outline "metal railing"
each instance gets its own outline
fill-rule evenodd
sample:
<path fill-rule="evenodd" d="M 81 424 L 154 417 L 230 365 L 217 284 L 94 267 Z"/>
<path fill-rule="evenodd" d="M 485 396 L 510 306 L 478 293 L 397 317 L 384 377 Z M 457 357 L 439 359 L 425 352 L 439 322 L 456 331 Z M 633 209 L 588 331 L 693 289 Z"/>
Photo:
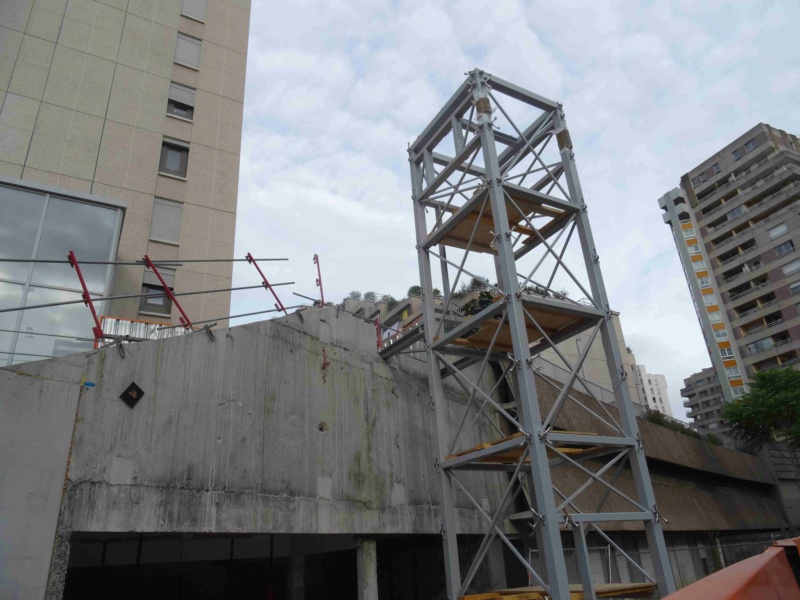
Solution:
<path fill-rule="evenodd" d="M 778 153 L 773 153 L 765 158 L 744 170 L 732 179 L 719 186 L 701 198 L 698 196 L 698 202 L 702 203 L 714 197 L 718 193 L 739 182 L 742 177 L 750 173 L 770 160 L 778 155 Z"/>
<path fill-rule="evenodd" d="M 732 257 L 729 258 L 724 261 L 720 262 L 720 266 L 727 264 L 736 260 L 758 248 L 758 244 L 754 242 L 753 246 L 748 247 Z"/>
<path fill-rule="evenodd" d="M 742 313 L 737 315 L 736 318 L 737 319 L 741 318 L 756 312 L 764 308 L 768 307 L 777 303 L 779 301 L 776 299 L 774 299 Z"/>
<path fill-rule="evenodd" d="M 792 341 L 791 338 L 788 338 L 774 343 L 769 346 L 755 349 L 748 348 L 749 355 L 755 355 L 775 348 L 789 343 Z"/>
<path fill-rule="evenodd" d="M 727 284 L 728 283 L 738 278 L 743 275 L 748 274 L 754 273 L 764 267 L 764 263 L 760 263 L 754 266 L 750 266 L 748 270 L 743 270 L 736 274 L 730 277 L 723 279 L 723 283 Z"/>
<path fill-rule="evenodd" d="M 754 333 L 765 330 L 785 322 L 785 319 L 781 318 L 777 320 L 753 329 L 752 330 L 748 330 L 744 332 L 744 338 Z"/>
<path fill-rule="evenodd" d="M 767 281 L 760 284 L 750 288 L 745 291 L 736 294 L 729 297 L 729 301 L 734 301 L 768 285 L 769 281 Z"/>
<path fill-rule="evenodd" d="M 747 207 L 743 206 L 744 210 L 740 213 L 715 227 L 708 226 L 709 233 L 726 227 L 731 223 L 739 219 L 743 216 L 753 211 L 767 202 L 788 190 L 800 184 L 800 181 L 795 181 L 764 198 L 754 205 Z M 760 181 L 764 182 L 774 177 L 779 173 L 777 171 L 767 178 Z M 747 190 L 748 192 L 752 187 Z"/>
<path fill-rule="evenodd" d="M 763 369 L 757 369 L 757 372 L 761 372 L 768 371 L 773 369 L 785 367 L 795 363 L 800 362 L 800 357 L 796 357 L 794 358 Z"/>

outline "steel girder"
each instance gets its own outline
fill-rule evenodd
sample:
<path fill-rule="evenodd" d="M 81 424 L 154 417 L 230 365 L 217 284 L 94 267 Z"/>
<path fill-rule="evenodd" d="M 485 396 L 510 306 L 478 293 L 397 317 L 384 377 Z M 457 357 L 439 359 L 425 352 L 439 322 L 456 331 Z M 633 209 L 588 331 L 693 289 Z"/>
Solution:
<path fill-rule="evenodd" d="M 427 351 L 430 388 L 436 423 L 443 540 L 448 599 L 465 594 L 493 540 L 501 540 L 554 600 L 566 600 L 570 597 L 561 531 L 571 530 L 586 598 L 594 597 L 586 536 L 591 532 L 614 544 L 596 523 L 635 520 L 643 523 L 652 559 L 652 574 L 634 564 L 665 595 L 675 590 L 661 524 L 624 370 L 564 115 L 561 105 L 479 70 L 474 70 L 415 142 L 408 147 L 420 277 L 423 290 L 423 324 L 414 337 L 423 336 Z M 558 344 L 586 331 L 601 338 L 616 400 L 616 413 L 597 398 L 573 390 L 574 383 L 585 383 L 580 371 L 588 353 L 588 344 L 574 361 L 560 353 Z M 458 556 L 455 488 L 486 519 L 486 533 L 476 557 L 463 576 Z M 480 281 L 472 262 L 478 257 L 491 267 L 496 283 L 484 282 L 483 305 L 448 328 L 438 315 L 449 315 L 458 286 L 467 276 Z M 458 477 L 467 470 L 513 473 L 497 507 L 490 515 Z M 533 357 L 546 348 L 557 352 L 570 373 L 565 382 L 543 381 L 560 390 L 545 416 L 537 388 Z M 515 546 L 504 523 L 522 497 L 530 509 L 514 516 L 529 515 L 544 566 L 539 573 Z M 574 403 L 596 420 L 600 433 L 561 431 L 558 422 L 565 404 Z M 488 420 L 497 432 L 510 434 L 465 450 L 457 448 L 463 433 L 478 420 Z M 449 420 L 442 379 L 449 376 L 469 397 L 458 427 Z M 489 361 L 502 364 L 514 408 L 498 401 L 499 380 L 490 391 L 480 383 Z M 567 467 L 586 479 L 567 493 L 555 487 L 550 469 Z M 577 303 L 551 288 L 557 273 L 573 282 L 586 299 Z M 587 510 L 582 495 L 593 486 L 603 491 L 601 502 Z M 628 469 L 634 492 L 625 493 L 618 485 L 620 474 Z M 521 265 L 537 253 L 541 256 L 529 273 Z M 445 289 L 442 300 L 434 297 L 435 277 Z M 565 253 L 575 231 L 578 251 Z M 545 284 L 533 278 L 552 268 Z M 613 496 L 618 509 L 603 511 Z M 447 246 L 463 257 L 447 257 Z"/>

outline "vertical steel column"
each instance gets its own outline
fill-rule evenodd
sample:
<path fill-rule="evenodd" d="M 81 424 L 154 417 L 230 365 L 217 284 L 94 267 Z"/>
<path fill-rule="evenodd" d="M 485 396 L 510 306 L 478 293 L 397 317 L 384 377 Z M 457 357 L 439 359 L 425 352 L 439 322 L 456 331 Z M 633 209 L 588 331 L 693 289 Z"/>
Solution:
<path fill-rule="evenodd" d="M 415 225 L 420 276 L 423 289 L 423 319 L 426 349 L 427 347 L 431 406 L 435 413 L 438 455 L 434 459 L 437 465 L 448 455 L 448 411 L 442 388 L 442 381 L 437 359 L 431 347 L 436 329 L 435 300 L 432 293 L 432 282 L 430 256 L 420 245 L 427 235 L 425 208 L 417 201 L 422 191 L 422 175 L 420 166 L 414 163 L 409 151 L 409 158 L 412 184 Z M 447 594 L 449 600 L 455 600 L 459 590 L 461 579 L 458 555 L 456 516 L 452 483 L 447 472 L 437 467 L 441 485 L 440 512 L 442 516 L 441 531 L 445 563 Z"/>
<path fill-rule="evenodd" d="M 570 139 L 561 105 L 554 113 L 554 125 L 571 201 L 582 207 L 576 217 L 576 224 L 594 302 L 601 309 L 607 311 L 601 327 L 601 334 L 610 376 L 612 382 L 623 429 L 626 436 L 633 439 L 640 439 L 638 428 L 629 389 L 625 381 L 627 375 L 624 370 L 618 340 L 613 327 L 610 307 L 589 222 Z M 628 453 L 629 460 L 638 500 L 654 513 L 653 520 L 643 522 L 650 551 L 659 592 L 663 597 L 675 591 L 675 585 L 649 473 L 642 444 L 637 444 Z"/>
<path fill-rule="evenodd" d="M 314 264 L 317 266 L 318 276 L 316 280 L 316 286 L 320 288 L 321 300 L 321 306 L 325 306 L 324 293 L 321 274 L 321 269 L 318 255 L 315 253 L 313 260 Z"/>
<path fill-rule="evenodd" d="M 500 286 L 506 293 L 508 319 L 515 363 L 514 375 L 519 391 L 518 401 L 522 414 L 522 423 L 526 430 L 531 461 L 530 468 L 526 474 L 530 483 L 531 499 L 535 499 L 537 512 L 544 515 L 537 527 L 539 551 L 544 561 L 551 597 L 561 600 L 570 597 L 568 580 L 556 508 L 553 494 L 549 463 L 543 432 L 535 381 L 530 361 L 530 354 L 524 310 L 519 295 L 520 290 L 503 188 L 502 171 L 499 167 L 491 116 L 491 107 L 484 73 L 476 70 L 471 73 L 473 81 L 473 95 L 480 132 L 482 149 L 496 236 L 498 274 Z"/>
<path fill-rule="evenodd" d="M 596 595 L 593 584 L 588 550 L 585 533 L 585 527 L 584 523 L 574 523 L 572 529 L 575 544 L 576 558 L 579 576 L 583 585 L 583 600 L 596 600 Z"/>

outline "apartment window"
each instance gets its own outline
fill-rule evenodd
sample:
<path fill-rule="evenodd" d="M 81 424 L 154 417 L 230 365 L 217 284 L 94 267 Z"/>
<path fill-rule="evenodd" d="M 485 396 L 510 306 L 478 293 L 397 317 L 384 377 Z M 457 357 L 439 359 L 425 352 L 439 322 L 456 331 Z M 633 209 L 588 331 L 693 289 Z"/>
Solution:
<path fill-rule="evenodd" d="M 700 261 L 695 261 L 692 263 L 694 271 L 699 271 L 704 270 L 706 269 L 706 265 L 704 260 L 698 260 Z"/>
<path fill-rule="evenodd" d="M 726 372 L 728 379 L 737 378 L 740 376 L 739 368 L 735 366 L 731 367 L 726 367 Z"/>
<path fill-rule="evenodd" d="M 651 385 L 652 385 L 652 383 L 651 379 L 648 379 L 648 384 Z"/>
<path fill-rule="evenodd" d="M 147 296 L 140 298 L 139 313 L 148 313 L 158 315 L 170 315 L 172 307 L 172 301 L 165 295 L 164 288 L 160 281 L 153 271 L 145 268 L 141 294 L 147 294 Z M 174 289 L 175 270 L 164 267 L 158 268 L 158 270 L 170 290 Z"/>
<path fill-rule="evenodd" d="M 694 228 L 687 228 L 689 229 L 684 229 L 683 232 L 684 238 L 691 238 L 696 237 L 695 231 Z"/>
<path fill-rule="evenodd" d="M 195 20 L 203 22 L 205 18 L 207 6 L 207 0 L 182 0 L 181 14 Z"/>
<path fill-rule="evenodd" d="M 800 281 L 797 281 L 789 285 L 790 294 L 793 295 L 800 294 Z"/>
<path fill-rule="evenodd" d="M 732 348 L 720 348 L 720 355 L 724 358 L 733 358 L 734 354 L 733 353 Z"/>
<path fill-rule="evenodd" d="M 704 305 L 709 306 L 717 304 L 717 299 L 715 294 L 704 294 L 703 297 Z"/>
<path fill-rule="evenodd" d="M 710 277 L 709 276 L 699 277 L 698 281 L 701 288 L 708 287 L 712 286 L 711 285 Z"/>
<path fill-rule="evenodd" d="M 795 248 L 792 240 L 783 243 L 776 247 L 776 253 L 779 257 L 784 255 L 794 250 Z"/>
<path fill-rule="evenodd" d="M 167 114 L 192 121 L 193 117 L 196 90 L 173 82 L 170 87 Z"/>
<path fill-rule="evenodd" d="M 774 239 L 784 234 L 788 231 L 787 223 L 781 223 L 781 224 L 769 230 L 770 239 Z"/>
<path fill-rule="evenodd" d="M 782 270 L 784 275 L 788 275 L 800 270 L 800 259 L 799 259 L 783 265 Z"/>
<path fill-rule="evenodd" d="M 727 219 L 730 220 L 734 219 L 741 215 L 745 212 L 745 210 L 743 206 L 738 206 L 738 207 L 730 211 L 727 215 Z"/>
<path fill-rule="evenodd" d="M 738 161 L 741 157 L 742 155 L 741 151 L 737 149 L 737 150 L 734 151 L 733 154 L 734 159 Z"/>
<path fill-rule="evenodd" d="M 773 343 L 772 339 L 768 337 L 769 338 L 764 338 L 753 343 L 747 345 L 748 350 L 751 354 L 763 351 L 772 347 Z"/>
<path fill-rule="evenodd" d="M 738 398 L 742 396 L 744 392 L 744 386 L 735 386 L 731 388 L 732 394 L 734 398 Z"/>
<path fill-rule="evenodd" d="M 721 172 L 721 167 L 720 169 L 719 163 L 714 163 L 712 166 L 712 168 L 715 174 L 717 174 Z"/>
<path fill-rule="evenodd" d="M 151 221 L 150 238 L 151 240 L 173 244 L 178 244 L 180 240 L 180 235 L 182 215 L 182 205 L 181 203 L 159 198 L 155 198 L 153 212 Z"/>
<path fill-rule="evenodd" d="M 746 152 L 750 152 L 757 148 L 758 144 L 755 139 L 756 138 L 753 138 L 746 143 L 744 147 Z"/>
<path fill-rule="evenodd" d="M 700 186 L 699 185 L 699 179 L 696 177 L 694 177 L 691 181 L 694 187 Z"/>
<path fill-rule="evenodd" d="M 177 41 L 174 58 L 174 62 L 191 68 L 198 69 L 200 65 L 201 45 L 201 41 L 197 39 L 178 32 Z"/>
<path fill-rule="evenodd" d="M 189 147 L 186 143 L 175 140 L 165 138 L 162 144 L 162 149 L 159 168 L 159 173 L 185 178 L 187 170 Z"/>
<path fill-rule="evenodd" d="M 701 182 L 704 183 L 706 182 L 708 178 L 706 174 L 705 173 L 701 173 L 699 177 Z"/>
<path fill-rule="evenodd" d="M 726 329 L 720 329 L 714 331 L 715 337 L 718 341 L 723 341 L 728 340 L 728 333 Z"/>
<path fill-rule="evenodd" d="M 699 244 L 691 244 L 693 245 L 688 245 L 688 249 L 690 254 L 698 254 L 700 253 L 700 249 Z"/>
<path fill-rule="evenodd" d="M 712 311 L 708 313 L 708 314 L 710 322 L 714 323 L 723 321 L 722 320 L 721 313 L 720 311 Z"/>
<path fill-rule="evenodd" d="M 708 429 L 714 430 L 718 428 L 719 424 L 716 422 L 712 422 L 707 424 Z"/>

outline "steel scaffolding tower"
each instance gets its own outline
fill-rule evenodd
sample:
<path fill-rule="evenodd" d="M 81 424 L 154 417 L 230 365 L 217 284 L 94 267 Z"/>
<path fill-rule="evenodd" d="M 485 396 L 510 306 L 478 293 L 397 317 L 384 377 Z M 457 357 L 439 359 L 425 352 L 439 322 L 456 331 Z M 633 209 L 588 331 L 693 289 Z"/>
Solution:
<path fill-rule="evenodd" d="M 571 530 L 585 598 L 595 598 L 586 535 L 602 536 L 663 596 L 675 590 L 670 563 L 625 373 L 575 164 L 571 142 L 561 105 L 479 70 L 473 71 L 410 148 L 409 155 L 419 264 L 424 301 L 423 330 L 408 336 L 409 345 L 424 337 L 438 441 L 442 526 L 448 599 L 464 595 L 495 538 L 501 540 L 551 598 L 561 600 L 570 598 L 561 529 Z M 599 332 L 617 400 L 616 409 L 574 388 L 592 343 Z M 458 560 L 456 490 L 480 511 L 488 527 L 478 551 L 464 577 Z M 504 471 L 512 473 L 498 506 L 490 515 L 459 480 L 460 471 Z M 635 520 L 643 523 L 652 563 L 643 567 L 602 531 L 598 523 Z M 516 504 L 530 509 L 510 515 L 517 522 L 533 529 L 540 560 L 530 561 L 509 539 L 505 518 Z M 482 301 L 469 317 L 452 310 L 454 295 L 467 277 L 483 284 Z M 457 429 L 449 422 L 442 380 L 450 376 L 470 398 Z M 465 450 L 457 445 L 462 435 L 478 418 L 488 419 L 500 438 Z M 565 383 L 538 374 L 535 357 L 551 347 L 570 370 Z M 595 423 L 591 432 L 564 431 L 558 420 L 566 403 L 573 403 Z M 566 358 L 557 345 L 581 332 L 589 332 L 589 341 L 574 362 Z M 586 480 L 569 491 L 555 487 L 551 470 L 570 469 Z M 491 391 L 483 388 L 482 376 L 489 361 L 501 365 L 504 374 Z M 579 303 L 552 289 L 560 277 L 585 296 Z M 496 391 L 502 379 L 507 381 L 515 403 L 500 403 Z M 548 407 L 537 391 L 536 379 L 557 390 Z M 622 472 L 632 484 L 623 490 L 618 482 Z M 496 284 L 480 276 L 480 269 L 496 278 Z M 444 297 L 434 297 L 437 282 L 444 290 Z M 405 345 L 395 343 L 389 353 L 399 353 Z"/>

